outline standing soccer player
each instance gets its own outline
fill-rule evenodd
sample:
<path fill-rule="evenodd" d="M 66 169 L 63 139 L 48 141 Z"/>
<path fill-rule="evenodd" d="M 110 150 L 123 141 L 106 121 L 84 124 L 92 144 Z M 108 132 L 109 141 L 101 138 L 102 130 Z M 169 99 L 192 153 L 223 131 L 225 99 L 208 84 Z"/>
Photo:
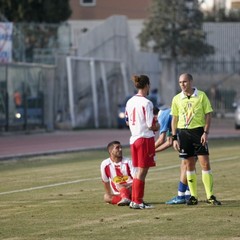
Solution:
<path fill-rule="evenodd" d="M 155 150 L 156 152 L 160 152 L 172 146 L 172 132 L 171 125 L 172 117 L 170 113 L 171 112 L 171 108 L 167 107 L 159 111 L 159 110 L 155 108 L 155 113 L 153 114 L 157 114 L 157 117 L 160 128 L 159 130 L 159 134 L 158 138 L 155 143 Z M 185 204 L 186 202 L 190 197 L 190 192 L 187 184 L 186 173 L 186 165 L 184 161 L 181 161 L 180 172 L 180 180 L 178 186 L 178 195 L 174 197 L 165 203 L 170 205 L 177 204 Z"/>
<path fill-rule="evenodd" d="M 190 199 L 187 201 L 187 205 L 198 205 L 197 184 L 197 178 L 195 170 L 196 161 L 195 160 L 195 156 L 197 156 L 202 170 L 202 179 L 207 197 L 207 203 L 214 205 L 221 205 L 221 201 L 220 203 L 213 194 L 213 178 L 210 166 L 208 144 L 208 137 L 211 121 L 212 108 L 209 100 L 205 93 L 192 86 L 193 80 L 192 75 L 188 73 L 180 74 L 179 80 L 179 84 L 182 91 L 173 98 L 171 107 L 172 121 L 173 146 L 175 150 L 179 151 L 179 156 L 184 159 L 187 167 L 187 175 L 188 185 L 190 189 L 191 195 Z M 177 128 L 178 129 L 179 143 L 177 137 Z"/>
<path fill-rule="evenodd" d="M 119 206 L 124 206 L 129 205 L 131 196 L 133 177 L 135 173 L 135 169 L 133 168 L 131 160 L 122 156 L 122 147 L 119 141 L 113 141 L 108 144 L 107 149 L 110 157 L 102 161 L 100 171 L 101 169 L 101 176 L 105 191 L 104 197 L 104 201 L 111 204 L 115 204 Z"/>
<path fill-rule="evenodd" d="M 143 196 L 144 198 L 145 181 L 149 168 L 156 165 L 154 157 L 155 157 L 155 148 L 154 131 L 158 131 L 158 124 L 154 121 L 153 107 L 153 103 L 145 97 L 149 94 L 150 86 L 150 81 L 147 75 L 141 75 L 139 76 L 133 76 L 132 80 L 135 86 L 138 91 L 136 95 L 129 99 L 126 105 L 126 122 L 129 127 L 131 132 L 130 143 L 133 166 L 137 168 L 137 170 L 134 180 L 133 178 L 132 193 L 132 200 L 130 204 L 130 208 L 137 209 L 143 209 L 152 208 L 152 206 L 143 202 Z"/>

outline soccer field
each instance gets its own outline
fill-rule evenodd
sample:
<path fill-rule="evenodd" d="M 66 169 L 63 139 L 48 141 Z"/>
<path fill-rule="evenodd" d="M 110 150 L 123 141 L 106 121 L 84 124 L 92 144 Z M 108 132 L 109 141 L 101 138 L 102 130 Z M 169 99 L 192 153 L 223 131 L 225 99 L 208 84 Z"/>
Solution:
<path fill-rule="evenodd" d="M 120 239 L 134 240 L 179 239 L 240 239 L 240 193 L 239 189 L 240 183 L 239 173 L 240 165 L 240 139 L 224 140 L 211 140 L 209 144 L 211 163 L 214 179 L 214 193 L 222 202 L 222 206 L 210 206 L 205 203 L 205 195 L 203 185 L 201 181 L 201 172 L 199 164 L 197 164 L 199 202 L 198 206 L 175 205 L 177 206 L 168 205 L 164 202 L 176 195 L 179 178 L 179 167 L 180 161 L 176 152 L 171 149 L 157 154 L 157 167 L 150 169 L 146 182 L 145 201 L 154 205 L 155 209 L 141 210 L 134 210 L 127 207 L 121 207 L 109 205 L 103 202 L 103 187 L 100 177 L 100 164 L 102 160 L 108 157 L 106 150 L 47 156 L 28 159 L 0 161 L 0 239 L 17 240 L 38 240 L 43 239 L 60 240 L 83 240 L 93 239 L 97 240 Z M 124 156 L 130 156 L 129 149 L 125 147 Z"/>

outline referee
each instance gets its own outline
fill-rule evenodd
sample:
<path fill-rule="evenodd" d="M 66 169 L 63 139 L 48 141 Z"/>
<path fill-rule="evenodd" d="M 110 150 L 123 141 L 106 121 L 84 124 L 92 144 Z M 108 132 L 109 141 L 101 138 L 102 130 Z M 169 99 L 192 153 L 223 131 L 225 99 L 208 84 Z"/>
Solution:
<path fill-rule="evenodd" d="M 197 156 L 202 170 L 202 182 L 203 182 L 207 198 L 207 203 L 214 205 L 221 205 L 221 201 L 220 203 L 213 194 L 213 178 L 209 160 L 208 137 L 211 121 L 211 114 L 213 110 L 209 100 L 205 93 L 192 86 L 193 82 L 193 78 L 191 74 L 187 73 L 182 73 L 179 78 L 179 84 L 182 91 L 180 93 L 173 97 L 171 108 L 172 122 L 173 146 L 175 150 L 179 151 L 179 157 L 184 159 L 187 167 L 187 178 L 188 184 L 191 194 L 191 196 L 187 202 L 187 205 L 198 205 L 197 184 L 197 178 L 195 170 L 196 161 L 195 160 L 195 156 Z M 176 136 L 178 131 L 178 137 Z"/>

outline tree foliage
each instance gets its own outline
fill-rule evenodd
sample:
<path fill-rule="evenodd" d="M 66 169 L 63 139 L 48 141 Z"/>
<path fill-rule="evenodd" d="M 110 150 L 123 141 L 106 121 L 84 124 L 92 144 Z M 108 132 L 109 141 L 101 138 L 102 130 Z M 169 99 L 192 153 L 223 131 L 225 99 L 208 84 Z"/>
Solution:
<path fill-rule="evenodd" d="M 214 53 L 214 48 L 205 42 L 206 35 L 202 29 L 203 15 L 199 8 L 198 4 L 196 0 L 153 0 L 150 10 L 150 16 L 144 23 L 144 27 L 141 33 L 139 34 L 140 44 L 143 50 L 151 50 L 160 54 L 176 58 L 179 57 L 199 57 Z"/>
<path fill-rule="evenodd" d="M 27 22 L 44 23 L 42 22 L 49 23 L 57 23 L 62 22 L 68 19 L 71 14 L 71 8 L 70 10 L 69 0 L 0 0 L 0 11 L 1 15 L 9 21 L 14 22 Z"/>

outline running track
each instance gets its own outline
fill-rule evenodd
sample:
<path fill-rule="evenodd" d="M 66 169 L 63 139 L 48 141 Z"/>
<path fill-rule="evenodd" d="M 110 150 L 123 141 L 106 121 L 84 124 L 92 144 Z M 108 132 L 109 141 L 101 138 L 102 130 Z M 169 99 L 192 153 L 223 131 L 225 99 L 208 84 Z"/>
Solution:
<path fill-rule="evenodd" d="M 63 131 L 45 132 L 19 133 L 4 133 L 0 132 L 0 160 L 14 159 L 18 158 L 42 155 L 46 155 L 60 153 L 64 153 L 76 151 L 105 148 L 108 143 L 113 140 L 119 140 L 124 145 L 129 145 L 129 141 L 130 133 L 128 129 L 100 129 L 96 130 L 69 131 Z M 213 119 L 211 128 L 209 138 L 230 138 L 232 137 L 240 139 L 240 130 L 234 130 L 234 123 L 232 119 Z"/>

